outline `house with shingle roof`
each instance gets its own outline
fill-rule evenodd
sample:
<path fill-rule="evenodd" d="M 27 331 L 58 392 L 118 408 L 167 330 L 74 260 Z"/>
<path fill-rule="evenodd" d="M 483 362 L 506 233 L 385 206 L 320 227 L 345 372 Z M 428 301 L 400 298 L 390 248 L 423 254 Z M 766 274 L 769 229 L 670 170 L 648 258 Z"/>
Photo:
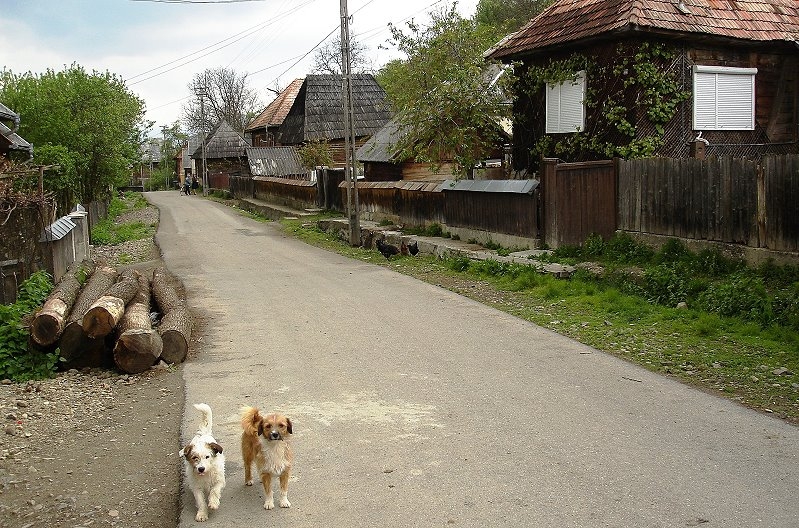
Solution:
<path fill-rule="evenodd" d="M 799 3 L 794 0 L 559 0 L 486 53 L 487 58 L 520 65 L 515 72 L 521 78 L 514 103 L 514 167 L 533 167 L 542 156 L 578 161 L 616 156 L 635 157 L 650 155 L 676 157 L 690 156 L 692 142 L 702 141 L 709 155 L 747 157 L 759 157 L 768 153 L 798 153 L 799 123 Z"/>
<path fill-rule="evenodd" d="M 206 140 L 204 150 L 202 142 L 192 153 L 191 157 L 195 162 L 199 176 L 203 156 L 205 157 L 208 174 L 221 174 L 229 176 L 249 176 L 249 168 L 247 160 L 246 149 L 251 146 L 248 141 L 237 132 L 223 119 L 217 125 L 211 132 Z"/>
<path fill-rule="evenodd" d="M 305 79 L 300 78 L 295 80 L 279 93 L 275 99 L 254 119 L 248 124 L 244 131 L 246 136 L 249 135 L 251 144 L 255 147 L 270 147 L 276 145 L 275 141 L 278 130 L 292 106 Z"/>
<path fill-rule="evenodd" d="M 325 141 L 330 144 L 335 168 L 343 168 L 345 163 L 344 105 L 342 95 L 342 75 L 309 75 L 304 80 L 292 106 L 278 130 L 275 144 L 300 146 L 312 141 Z M 371 74 L 352 74 L 352 100 L 355 137 L 355 147 L 359 147 L 386 124 L 392 116 L 385 92 Z"/>

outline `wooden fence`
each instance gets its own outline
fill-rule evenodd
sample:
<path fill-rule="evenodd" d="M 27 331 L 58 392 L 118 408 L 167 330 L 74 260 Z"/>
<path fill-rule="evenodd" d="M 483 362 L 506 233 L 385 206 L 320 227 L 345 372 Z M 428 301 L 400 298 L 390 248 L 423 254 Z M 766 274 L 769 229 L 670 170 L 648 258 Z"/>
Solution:
<path fill-rule="evenodd" d="M 726 243 L 785 252 L 796 252 L 799 248 L 799 217 L 796 213 L 796 205 L 799 198 L 799 156 L 793 155 L 767 156 L 760 162 L 730 158 L 713 158 L 705 160 L 659 158 L 618 161 L 618 229 L 629 232 Z"/>
<path fill-rule="evenodd" d="M 400 224 L 423 227 L 434 223 L 445 224 L 443 198 L 438 182 L 389 181 L 385 182 L 358 182 L 357 187 L 359 207 L 362 216 L 376 220 L 389 219 Z M 346 182 L 339 185 L 343 203 L 346 203 Z"/>
<path fill-rule="evenodd" d="M 616 229 L 616 179 L 614 161 L 605 161 L 574 163 L 560 163 L 553 159 L 545 159 L 542 165 L 540 190 L 541 194 L 541 212 L 542 238 L 549 247 L 554 248 L 565 245 L 581 245 L 590 234 L 598 234 L 605 238 L 612 237 Z"/>

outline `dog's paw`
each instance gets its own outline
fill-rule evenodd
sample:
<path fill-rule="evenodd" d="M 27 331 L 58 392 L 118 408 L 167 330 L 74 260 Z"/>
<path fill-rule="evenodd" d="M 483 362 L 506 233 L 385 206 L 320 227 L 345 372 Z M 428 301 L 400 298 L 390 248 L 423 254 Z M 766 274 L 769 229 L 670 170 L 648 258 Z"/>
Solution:
<path fill-rule="evenodd" d="M 272 500 L 266 500 L 263 506 L 265 508 L 263 509 L 270 510 L 274 509 L 274 501 Z"/>
<path fill-rule="evenodd" d="M 248 479 L 250 480 L 246 480 L 245 483 L 246 486 L 252 486 L 254 481 L 252 480 L 254 479 Z"/>
<path fill-rule="evenodd" d="M 217 498 L 211 498 L 208 505 L 210 510 L 216 510 L 218 509 L 220 504 L 220 500 Z"/>
<path fill-rule="evenodd" d="M 289 508 L 291 505 L 287 498 L 281 498 L 279 502 L 280 507 L 283 508 Z"/>
<path fill-rule="evenodd" d="M 196 515 L 195 520 L 198 522 L 203 522 L 208 520 L 208 513 L 204 511 L 198 511 Z"/>

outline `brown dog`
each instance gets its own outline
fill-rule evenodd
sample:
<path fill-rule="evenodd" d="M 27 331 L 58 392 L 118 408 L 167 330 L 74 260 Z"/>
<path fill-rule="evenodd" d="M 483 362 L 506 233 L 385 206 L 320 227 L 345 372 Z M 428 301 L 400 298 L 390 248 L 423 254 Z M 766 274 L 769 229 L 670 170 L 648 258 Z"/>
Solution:
<path fill-rule="evenodd" d="M 274 503 L 272 491 L 272 476 L 279 477 L 280 491 L 279 506 L 285 508 L 291 507 L 287 497 L 287 492 L 291 466 L 293 461 L 293 454 L 290 443 L 290 438 L 293 432 L 291 419 L 281 414 L 261 415 L 258 409 L 253 407 L 242 407 L 241 412 L 241 424 L 243 431 L 241 439 L 243 460 L 245 468 L 245 484 L 250 487 L 253 483 L 251 465 L 255 462 L 264 489 L 265 497 L 264 508 L 268 510 L 274 508 Z"/>

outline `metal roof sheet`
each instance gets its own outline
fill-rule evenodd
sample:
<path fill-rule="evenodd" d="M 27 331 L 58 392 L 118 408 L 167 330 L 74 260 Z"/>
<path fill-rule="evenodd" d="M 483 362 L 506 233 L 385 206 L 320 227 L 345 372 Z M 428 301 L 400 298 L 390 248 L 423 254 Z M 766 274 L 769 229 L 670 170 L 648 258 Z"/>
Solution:
<path fill-rule="evenodd" d="M 528 194 L 532 193 L 539 185 L 539 180 L 526 179 L 528 180 L 446 180 L 441 183 L 441 191 L 461 191 L 480 192 L 503 193 Z"/>
<path fill-rule="evenodd" d="M 45 228 L 40 239 L 40 242 L 56 241 L 61 239 L 74 229 L 76 225 L 69 217 L 65 216 L 58 219 L 53 223 Z"/>
<path fill-rule="evenodd" d="M 246 153 L 252 176 L 285 176 L 305 174 L 309 172 L 302 165 L 297 149 L 292 146 L 285 146 L 281 147 L 251 147 L 246 149 Z"/>
<path fill-rule="evenodd" d="M 537 50 L 613 32 L 628 31 L 704 35 L 758 42 L 782 41 L 799 42 L 799 2 L 794 0 L 558 0 L 515 33 L 508 36 L 487 53 L 488 58 L 507 59 Z"/>

